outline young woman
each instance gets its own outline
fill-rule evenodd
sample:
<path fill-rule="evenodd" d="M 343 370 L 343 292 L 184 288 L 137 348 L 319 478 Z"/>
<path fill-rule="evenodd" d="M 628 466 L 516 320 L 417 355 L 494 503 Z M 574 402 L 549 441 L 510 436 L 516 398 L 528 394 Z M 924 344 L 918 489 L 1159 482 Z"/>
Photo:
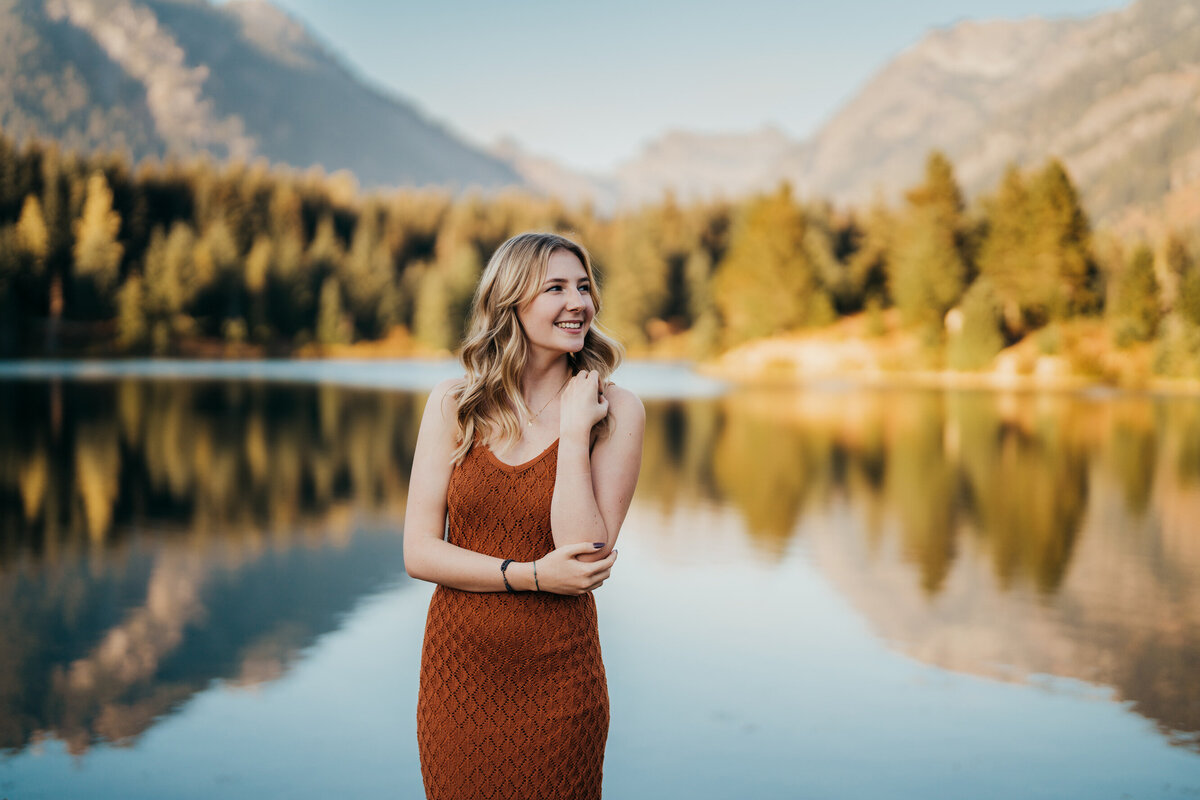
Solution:
<path fill-rule="evenodd" d="M 475 296 L 469 333 L 462 352 L 466 376 L 437 385 L 427 402 L 416 445 L 405 522 L 405 562 L 409 575 L 438 584 L 430 604 L 423 647 L 417 717 L 422 772 L 429 800 L 476 798 L 599 798 L 610 710 L 592 592 L 606 581 L 616 558 L 615 544 L 638 478 L 645 412 L 635 395 L 607 381 L 620 360 L 621 348 L 593 324 L 600 306 L 589 256 L 579 244 L 554 234 L 526 233 L 506 241 L 488 262 Z"/>

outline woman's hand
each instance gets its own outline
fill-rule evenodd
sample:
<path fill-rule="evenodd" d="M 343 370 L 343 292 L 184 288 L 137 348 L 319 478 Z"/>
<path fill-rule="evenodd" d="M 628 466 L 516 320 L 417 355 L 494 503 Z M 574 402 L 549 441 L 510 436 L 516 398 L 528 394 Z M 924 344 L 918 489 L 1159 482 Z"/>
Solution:
<path fill-rule="evenodd" d="M 600 587 L 610 575 L 617 554 L 615 550 L 604 558 L 591 563 L 580 561 L 578 557 L 586 553 L 594 553 L 597 549 L 594 544 L 585 542 L 562 546 L 554 550 L 537 560 L 537 579 L 541 591 L 564 595 L 580 595 Z"/>
<path fill-rule="evenodd" d="M 560 409 L 560 435 L 567 436 L 583 434 L 589 435 L 592 427 L 608 414 L 608 401 L 599 385 L 599 372 L 586 370 L 578 373 L 569 380 L 563 390 Z"/>

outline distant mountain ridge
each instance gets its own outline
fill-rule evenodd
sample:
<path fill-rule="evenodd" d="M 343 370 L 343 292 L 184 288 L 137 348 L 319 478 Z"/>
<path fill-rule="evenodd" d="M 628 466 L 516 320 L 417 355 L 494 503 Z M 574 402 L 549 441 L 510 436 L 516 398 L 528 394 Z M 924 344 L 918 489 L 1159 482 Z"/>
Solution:
<path fill-rule="evenodd" d="M 668 133 L 645 146 L 641 153 L 618 166 L 604 190 L 621 205 L 655 202 L 668 190 L 682 197 L 734 196 L 790 182 L 803 195 L 861 206 L 880 198 L 894 202 L 904 188 L 918 182 L 928 152 L 941 148 L 955 164 L 957 176 L 969 195 L 993 190 L 1009 163 L 1028 168 L 1056 156 L 1065 162 L 1093 217 L 1113 221 L 1134 210 L 1157 210 L 1166 198 L 1200 190 L 1200 4 L 1194 0 L 1141 0 L 1124 9 L 1084 18 L 969 21 L 934 30 L 883 66 L 869 82 L 807 141 L 793 141 L 773 129 L 743 134 Z"/>
<path fill-rule="evenodd" d="M 452 133 L 422 117 L 413 106 L 365 85 L 309 35 L 303 26 L 264 0 L 238 0 L 218 7 L 205 0 L 0 0 L 0 128 L 16 138 L 49 137 L 78 150 L 117 149 L 138 158 L 209 153 L 221 159 L 261 157 L 300 168 L 319 165 L 328 171 L 349 170 L 367 187 L 405 184 L 498 187 L 521 182 L 509 164 L 463 142 Z"/>
<path fill-rule="evenodd" d="M 879 197 L 894 201 L 902 189 L 919 180 L 925 157 L 933 149 L 941 149 L 954 161 L 959 179 L 969 194 L 992 190 L 1009 163 L 1031 167 L 1054 155 L 1065 162 L 1094 216 L 1113 219 L 1132 208 L 1155 207 L 1169 194 L 1200 187 L 1200 4 L 1194 0 L 1141 0 L 1124 9 L 1085 18 L 969 21 L 933 31 L 892 60 L 808 140 L 783 145 L 762 133 L 716 137 L 694 134 L 688 142 L 671 133 L 616 170 L 619 195 L 626 201 L 649 201 L 668 189 L 688 195 L 707 196 L 767 188 L 787 179 L 805 196 L 815 196 L 861 206 Z M 720 171 L 709 168 L 705 158 L 718 143 L 726 157 Z"/>
<path fill-rule="evenodd" d="M 924 155 L 932 148 L 942 149 L 954 161 L 959 177 L 969 192 L 993 187 L 1008 164 L 1031 165 L 1053 155 L 1063 160 L 1080 187 L 1093 214 L 1110 217 L 1125 208 L 1157 203 L 1170 191 L 1200 180 L 1200 4 L 1194 0 L 1141 0 L 1124 9 L 1081 19 L 968 22 L 932 32 L 885 67 L 809 141 L 795 149 L 780 171 L 808 190 L 848 202 L 865 202 L 877 188 L 889 193 L 917 179 Z"/>
<path fill-rule="evenodd" d="M 327 171 L 348 169 L 367 187 L 430 184 L 492 188 L 518 186 L 607 210 L 658 201 L 669 190 L 681 199 L 740 196 L 790 181 L 801 195 L 861 206 L 879 197 L 890 201 L 918 180 L 926 154 L 934 148 L 947 152 L 968 195 L 992 190 L 1008 163 L 1031 167 L 1052 156 L 1064 160 L 1094 218 L 1111 221 L 1135 211 L 1153 214 L 1169 199 L 1200 191 L 1200 0 L 1140 0 L 1123 9 L 1082 18 L 969 21 L 935 30 L 890 61 L 810 139 L 797 142 L 772 127 L 745 134 L 674 131 L 661 135 L 605 176 L 577 172 L 505 140 L 486 153 L 424 118 L 412 105 L 366 85 L 317 42 L 302 24 L 263 0 L 238 0 L 216 7 L 208 0 L 0 0 L 0 128 L 17 138 L 50 137 L 78 150 L 120 149 L 139 157 L 207 152 L 220 159 L 262 157 L 301 168 L 320 163 Z"/>

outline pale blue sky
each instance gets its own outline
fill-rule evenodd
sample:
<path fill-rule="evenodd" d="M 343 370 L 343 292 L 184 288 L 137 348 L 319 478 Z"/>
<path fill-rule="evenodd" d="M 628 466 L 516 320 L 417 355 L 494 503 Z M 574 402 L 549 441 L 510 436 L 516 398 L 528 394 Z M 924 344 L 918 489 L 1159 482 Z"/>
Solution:
<path fill-rule="evenodd" d="M 533 152 L 550 156 L 574 168 L 605 170 L 636 153 L 643 144 L 669 129 L 744 133 L 772 123 L 793 137 L 806 137 L 880 67 L 931 28 L 966 19 L 1079 16 L 1126 6 L 1122 0 L 832 0 L 701 0 L 578 2 L 466 0 L 421 3 L 383 0 L 271 0 L 303 21 L 359 74 L 417 104 L 424 113 L 476 144 L 489 145 L 507 133 Z"/>

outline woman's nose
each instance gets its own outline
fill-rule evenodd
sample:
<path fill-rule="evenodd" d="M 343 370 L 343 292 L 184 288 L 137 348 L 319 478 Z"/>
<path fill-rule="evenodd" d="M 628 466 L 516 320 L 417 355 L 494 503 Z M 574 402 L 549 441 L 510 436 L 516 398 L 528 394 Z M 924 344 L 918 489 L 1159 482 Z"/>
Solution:
<path fill-rule="evenodd" d="M 567 304 L 569 309 L 577 309 L 582 308 L 583 302 L 583 294 L 576 289 L 569 289 L 567 295 Z"/>

